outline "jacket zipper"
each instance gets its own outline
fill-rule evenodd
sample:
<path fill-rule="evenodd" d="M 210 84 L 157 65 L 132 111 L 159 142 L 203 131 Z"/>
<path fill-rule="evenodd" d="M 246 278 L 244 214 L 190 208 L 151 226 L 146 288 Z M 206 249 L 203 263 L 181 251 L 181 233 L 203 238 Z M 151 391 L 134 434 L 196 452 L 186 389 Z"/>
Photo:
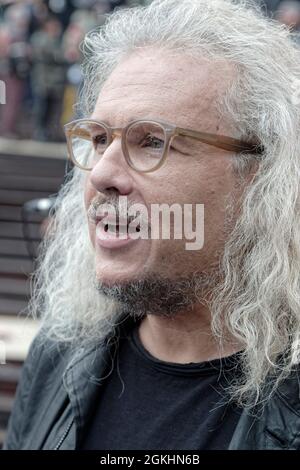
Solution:
<path fill-rule="evenodd" d="M 54 450 L 59 450 L 62 444 L 70 430 L 71 427 L 74 421 L 74 419 L 72 419 L 63 435 L 60 439 L 58 443 L 54 448 Z"/>

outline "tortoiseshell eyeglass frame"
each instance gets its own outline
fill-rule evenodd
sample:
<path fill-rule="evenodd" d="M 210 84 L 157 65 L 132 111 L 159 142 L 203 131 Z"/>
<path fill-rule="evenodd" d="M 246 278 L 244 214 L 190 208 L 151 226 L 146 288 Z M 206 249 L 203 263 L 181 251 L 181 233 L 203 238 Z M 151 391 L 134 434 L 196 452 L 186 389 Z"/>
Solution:
<path fill-rule="evenodd" d="M 74 156 L 72 145 L 72 136 L 77 136 L 87 140 L 91 140 L 88 133 L 78 126 L 85 124 L 101 125 L 107 132 L 107 147 L 110 145 L 114 137 L 121 136 L 121 145 L 124 156 L 129 166 L 133 169 L 139 172 L 144 173 L 152 172 L 160 168 L 166 160 L 171 143 L 173 138 L 177 136 L 183 136 L 195 139 L 201 142 L 230 152 L 239 153 L 243 152 L 249 154 L 259 155 L 263 153 L 263 146 L 257 141 L 249 142 L 222 135 L 208 133 L 185 128 L 178 127 L 175 125 L 158 120 L 140 119 L 129 122 L 126 126 L 121 128 L 117 127 L 110 127 L 104 122 L 91 119 L 78 119 L 66 124 L 64 128 L 67 140 L 69 155 L 73 163 L 81 169 L 90 171 L 93 167 L 86 167 L 81 165 Z M 164 141 L 164 147 L 162 151 L 162 155 L 160 159 L 153 168 L 145 170 L 138 169 L 131 159 L 127 147 L 127 135 L 131 128 L 138 123 L 150 124 L 160 126 L 163 130 L 165 136 Z"/>

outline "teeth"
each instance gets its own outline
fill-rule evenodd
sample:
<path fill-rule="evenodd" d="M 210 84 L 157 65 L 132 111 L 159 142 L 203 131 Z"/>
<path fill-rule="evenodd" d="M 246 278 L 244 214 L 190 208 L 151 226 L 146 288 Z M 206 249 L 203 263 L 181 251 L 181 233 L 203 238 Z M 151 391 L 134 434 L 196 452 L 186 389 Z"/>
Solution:
<path fill-rule="evenodd" d="M 108 224 L 108 230 L 111 232 L 117 233 L 118 231 L 118 226 L 113 224 Z"/>
<path fill-rule="evenodd" d="M 104 231 L 107 232 L 109 231 L 115 233 L 129 233 L 129 223 L 130 225 L 131 220 L 134 220 L 134 217 L 132 217 L 128 219 L 128 221 L 127 225 L 123 224 L 119 225 L 120 224 L 112 224 L 108 223 L 104 225 Z M 136 232 L 140 232 L 140 225 L 138 225 L 135 230 Z M 131 233 L 133 229 L 131 229 L 130 231 Z"/>
<path fill-rule="evenodd" d="M 109 232 L 108 231 L 112 232 L 116 232 L 116 230 L 117 226 L 113 224 L 105 224 L 104 228 L 105 232 Z"/>

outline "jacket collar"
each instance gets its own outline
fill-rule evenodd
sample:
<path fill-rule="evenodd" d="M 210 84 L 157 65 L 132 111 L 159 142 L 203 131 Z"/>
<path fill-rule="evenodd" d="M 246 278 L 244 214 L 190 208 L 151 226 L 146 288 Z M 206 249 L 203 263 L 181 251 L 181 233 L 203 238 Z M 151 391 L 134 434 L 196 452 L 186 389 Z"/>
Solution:
<path fill-rule="evenodd" d="M 241 416 L 229 446 L 230 450 L 244 449 L 242 450 L 265 449 L 275 450 L 288 449 L 300 450 L 300 380 L 299 369 L 295 368 L 291 374 L 281 383 L 276 391 L 266 402 L 260 411 L 252 410 L 251 413 L 244 410 Z"/>
<path fill-rule="evenodd" d="M 106 378 L 113 371 L 115 356 L 117 351 L 118 341 L 120 330 L 127 332 L 136 324 L 136 320 L 131 317 L 127 316 L 122 318 L 120 322 L 106 338 L 102 344 L 97 346 L 92 346 L 80 354 L 77 360 L 72 363 L 65 371 L 63 380 L 68 394 L 73 412 L 76 429 L 76 445 L 80 444 L 85 430 L 88 425 L 94 410 L 93 404 L 97 402 L 100 388 L 103 384 Z"/>

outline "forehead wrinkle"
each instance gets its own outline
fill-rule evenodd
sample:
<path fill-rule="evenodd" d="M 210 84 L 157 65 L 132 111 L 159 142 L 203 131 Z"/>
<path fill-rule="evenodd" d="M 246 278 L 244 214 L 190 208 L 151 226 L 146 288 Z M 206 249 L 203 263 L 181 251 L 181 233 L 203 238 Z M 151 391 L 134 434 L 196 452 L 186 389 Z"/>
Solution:
<path fill-rule="evenodd" d="M 206 129 L 211 132 L 219 127 L 220 117 L 214 105 L 219 94 L 223 90 L 226 81 L 224 76 L 222 81 L 214 79 L 211 66 L 201 69 L 198 82 L 194 73 L 186 74 L 183 67 L 172 67 L 172 61 L 169 69 L 160 69 L 153 71 L 148 67 L 149 62 L 145 62 L 145 68 L 141 69 L 141 61 L 130 70 L 125 68 L 125 74 L 122 65 L 116 69 L 116 75 L 112 74 L 104 84 L 100 92 L 93 115 L 101 115 L 101 120 L 111 121 L 111 125 L 125 125 L 133 118 L 152 118 L 161 119 L 175 124 L 181 127 L 197 128 Z"/>
<path fill-rule="evenodd" d="M 190 97 L 191 91 L 200 92 L 199 88 L 195 86 L 195 80 L 188 77 L 186 75 L 180 76 L 176 73 L 153 74 L 151 75 L 144 73 L 141 75 L 145 75 L 146 79 L 142 81 L 137 81 L 137 76 L 142 74 L 138 72 L 134 74 L 127 74 L 127 78 L 125 82 L 122 78 L 122 83 L 118 80 L 109 78 L 104 84 L 101 89 L 99 95 L 100 96 L 107 93 L 126 90 L 126 88 L 134 88 L 139 87 L 143 89 L 155 91 L 157 90 L 159 97 L 161 90 L 171 91 L 173 95 L 175 92 L 177 96 L 179 94 Z M 201 92 L 206 94 L 210 87 L 211 83 L 207 81 L 199 85 L 204 86 Z M 152 82 L 154 78 L 156 82 Z"/>
<path fill-rule="evenodd" d="M 120 92 L 120 96 L 124 96 L 127 88 L 133 88 L 140 87 L 134 92 L 133 98 L 137 95 L 141 94 L 146 98 L 153 99 L 153 96 L 161 101 L 162 97 L 161 90 L 168 91 L 172 92 L 170 94 L 178 97 L 180 94 L 184 97 L 190 97 L 190 91 L 185 91 L 182 85 L 182 82 L 178 81 L 179 87 L 174 86 L 174 83 L 170 84 L 162 84 L 155 88 L 147 83 L 126 83 L 118 84 L 115 86 L 110 86 L 100 91 L 98 99 L 100 103 L 104 103 L 108 101 L 116 101 L 120 99 L 119 97 L 110 97 L 109 95 L 112 93 Z M 144 94 L 144 88 L 147 91 Z M 105 98 L 105 95 L 108 95 L 108 98 Z M 131 96 L 126 96 L 127 99 Z"/>
<path fill-rule="evenodd" d="M 121 127 L 132 121 L 139 119 L 151 119 L 162 120 L 181 127 L 194 128 L 201 125 L 201 129 L 209 128 L 212 121 L 216 119 L 220 120 L 220 116 L 216 115 L 212 108 L 213 100 L 198 100 L 199 105 L 195 105 L 195 100 L 191 100 L 189 104 L 186 100 L 180 100 L 171 106 L 168 99 L 160 100 L 154 102 L 153 97 L 143 97 L 143 99 L 136 99 L 129 103 L 118 98 L 112 99 L 108 99 L 97 105 L 92 115 L 92 119 L 103 121 L 112 127 L 117 126 Z M 164 107 L 161 106 L 162 103 L 166 103 Z M 110 103 L 115 105 L 111 107 Z M 102 107 L 102 103 L 106 105 Z"/>
<path fill-rule="evenodd" d="M 157 106 L 153 106 L 153 100 L 149 100 L 152 106 L 147 106 L 146 100 L 141 104 L 141 100 L 137 101 L 125 102 L 116 97 L 115 99 L 108 99 L 102 102 L 98 101 L 93 113 L 92 114 L 93 119 L 104 121 L 111 126 L 120 126 L 125 125 L 132 121 L 139 119 L 159 119 L 161 113 Z M 116 106 L 109 106 L 110 103 L 116 103 Z"/>
<path fill-rule="evenodd" d="M 125 69 L 125 73 L 120 73 L 126 64 L 126 61 L 117 67 L 107 79 L 103 85 L 100 94 L 108 90 L 113 92 L 115 90 L 138 87 L 144 88 L 147 90 L 155 88 L 154 89 L 172 91 L 176 88 L 176 93 L 188 96 L 190 95 L 190 89 L 194 87 L 195 81 L 194 77 L 187 74 L 185 69 L 181 67 L 172 67 L 172 61 L 167 69 L 163 67 L 153 71 L 148 69 L 149 62 L 145 63 L 144 68 L 140 68 L 140 63 L 138 66 L 134 66 L 132 70 Z M 210 74 L 208 70 L 203 72 L 208 78 Z M 204 81 L 209 85 L 209 80 Z M 120 74 L 122 75 L 121 82 L 120 81 Z M 157 82 L 160 85 L 157 87 Z M 158 65 L 156 61 L 155 66 Z M 201 80 L 202 84 L 203 86 L 203 80 Z"/>
<path fill-rule="evenodd" d="M 196 94 L 189 91 L 185 91 L 181 88 L 176 88 L 166 85 L 159 87 L 159 90 L 152 89 L 143 86 L 143 90 L 139 89 L 129 95 L 125 94 L 126 86 L 120 84 L 112 89 L 107 89 L 104 93 L 100 93 L 96 105 L 93 116 L 99 116 L 99 113 L 110 118 L 115 115 L 119 117 L 119 114 L 129 114 L 133 117 L 139 118 L 142 117 L 151 117 L 156 116 L 158 119 L 160 115 L 165 119 L 170 120 L 169 113 L 172 118 L 174 113 L 189 116 L 194 115 L 195 118 L 200 114 L 206 113 L 213 105 L 215 92 L 205 93 L 206 90 L 195 90 Z M 117 97 L 115 94 L 120 89 L 120 93 Z M 170 93 L 162 93 L 162 89 Z M 171 99 L 176 95 L 176 100 Z M 136 85 L 130 84 L 130 88 Z M 146 93 L 144 92 L 144 88 L 146 88 Z"/>

